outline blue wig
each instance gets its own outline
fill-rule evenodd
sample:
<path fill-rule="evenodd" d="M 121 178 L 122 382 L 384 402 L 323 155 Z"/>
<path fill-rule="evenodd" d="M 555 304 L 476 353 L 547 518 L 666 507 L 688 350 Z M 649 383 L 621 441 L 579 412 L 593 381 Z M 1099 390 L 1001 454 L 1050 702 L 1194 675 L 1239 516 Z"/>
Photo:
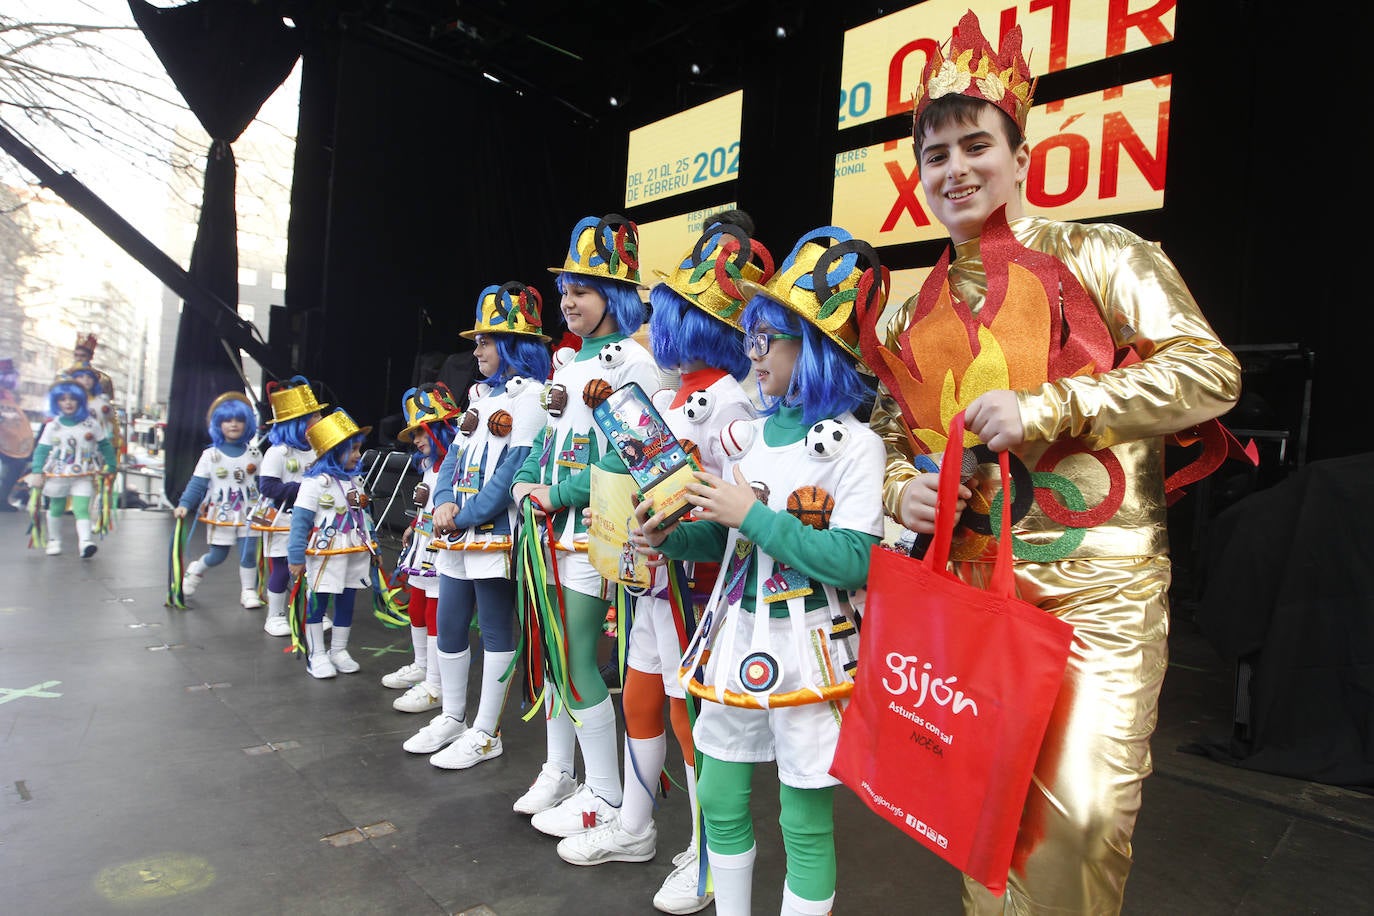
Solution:
<path fill-rule="evenodd" d="M 308 414 L 279 422 L 272 425 L 268 433 L 268 440 L 271 445 L 283 445 L 300 450 L 310 451 L 311 448 L 306 437 L 306 430 L 312 421 L 312 414 Z"/>
<path fill-rule="evenodd" d="M 532 378 L 539 382 L 545 382 L 550 376 L 551 358 L 547 344 L 535 337 L 515 334 L 494 333 L 490 335 L 499 353 L 499 365 L 495 375 L 488 379 L 495 385 L 517 377 Z"/>
<path fill-rule="evenodd" d="M 750 361 L 745 351 L 742 335 L 724 322 L 712 317 L 662 282 L 651 289 L 650 340 L 655 361 L 664 369 L 679 368 L 686 362 L 699 361 L 710 367 L 723 370 L 738 379 L 743 379 L 750 369 Z"/>
<path fill-rule="evenodd" d="M 89 416 L 87 391 L 80 383 L 73 381 L 65 381 L 54 384 L 50 390 L 48 401 L 48 409 L 51 416 L 56 417 L 64 417 L 57 402 L 61 395 L 70 395 L 76 398 L 78 402 L 78 409 L 70 416 L 77 422 L 82 422 Z"/>
<path fill-rule="evenodd" d="M 103 393 L 103 388 L 99 374 L 92 368 L 88 366 L 77 366 L 67 370 L 67 374 L 79 381 L 79 377 L 83 375 L 89 377 L 92 383 L 88 390 L 90 394 L 99 394 Z"/>
<path fill-rule="evenodd" d="M 620 334 L 627 337 L 635 333 L 644 323 L 644 306 L 635 286 L 625 282 L 615 281 L 589 275 L 564 272 L 557 275 L 556 285 L 560 294 L 565 292 L 567 284 L 574 283 L 596 290 L 606 301 L 608 311 L 614 318 Z"/>
<path fill-rule="evenodd" d="M 358 434 L 339 443 L 323 455 L 318 457 L 306 470 L 304 476 L 311 477 L 327 474 L 335 479 L 346 480 L 355 475 L 358 469 L 348 470 L 344 468 L 344 463 L 355 445 L 360 447 L 365 439 L 365 434 Z"/>
<path fill-rule="evenodd" d="M 244 423 L 244 434 L 238 441 L 246 445 L 255 437 L 257 429 L 256 412 L 245 402 L 236 398 L 228 400 L 221 404 L 212 412 L 208 426 L 208 432 L 215 447 L 222 447 L 226 441 L 220 428 L 223 421 L 235 419 L 240 420 Z"/>
<path fill-rule="evenodd" d="M 799 335 L 801 347 L 786 396 L 767 405 L 766 414 L 774 414 L 781 402 L 803 408 L 803 423 L 809 426 L 857 409 L 872 398 L 872 393 L 855 367 L 854 360 L 815 326 L 792 311 L 763 296 L 755 296 L 746 307 L 741 320 L 747 335 L 751 335 L 766 325 L 779 332 Z"/>

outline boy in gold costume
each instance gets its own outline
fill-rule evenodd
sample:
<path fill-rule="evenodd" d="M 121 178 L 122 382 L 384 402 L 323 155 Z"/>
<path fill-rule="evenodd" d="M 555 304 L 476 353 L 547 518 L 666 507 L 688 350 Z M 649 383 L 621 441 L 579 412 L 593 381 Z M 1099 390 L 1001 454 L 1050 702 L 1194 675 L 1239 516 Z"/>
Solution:
<path fill-rule="evenodd" d="M 1151 769 L 1149 745 L 1167 658 L 1169 564 L 1163 450 L 1167 436 L 1199 435 L 1239 397 L 1240 368 L 1203 317 L 1177 271 L 1158 246 L 1114 225 L 1067 223 L 1023 215 L 1020 191 L 1031 162 L 1024 129 L 1034 86 L 1014 27 L 995 51 L 969 11 L 941 53 L 930 56 L 916 93 L 914 138 L 924 195 L 953 242 L 917 295 L 903 306 L 880 345 L 873 315 L 863 334 L 864 357 L 882 381 L 871 423 L 888 447 L 883 501 L 890 516 L 918 534 L 933 531 L 938 475 L 920 470 L 942 451 L 951 416 L 966 410 L 967 442 L 984 463 L 1009 450 L 1016 486 L 1012 510 L 1017 593 L 1075 628 L 1074 647 L 1022 815 L 1007 891 L 1000 899 L 966 876 L 963 902 L 968 913 L 1117 913 L 1121 908 L 1142 781 Z M 963 580 L 986 588 L 995 553 L 993 498 L 1000 498 L 998 475 L 982 469 L 959 488 L 963 514 L 954 544 L 954 571 Z"/>

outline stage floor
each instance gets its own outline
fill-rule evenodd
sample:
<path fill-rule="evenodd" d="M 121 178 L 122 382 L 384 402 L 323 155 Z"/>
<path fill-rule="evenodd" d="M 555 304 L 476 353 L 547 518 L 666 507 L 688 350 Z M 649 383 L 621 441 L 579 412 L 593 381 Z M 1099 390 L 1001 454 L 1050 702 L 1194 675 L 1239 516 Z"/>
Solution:
<path fill-rule="evenodd" d="M 77 560 L 68 518 L 65 556 L 51 558 L 24 548 L 25 515 L 0 514 L 0 685 L 0 908 L 9 914 L 126 913 L 347 913 L 643 914 L 690 833 L 684 793 L 673 792 L 658 813 L 659 853 L 652 863 L 575 868 L 558 860 L 552 841 L 510 810 L 543 761 L 543 721 L 522 722 L 515 695 L 503 716 L 504 756 L 464 772 L 440 771 L 400 746 L 429 717 L 395 712 L 379 678 L 409 658 L 409 633 L 386 629 L 366 612 L 359 613 L 350 646 L 363 672 L 317 682 L 260 627 L 264 612 L 239 608 L 236 572 L 229 563 L 210 572 L 188 611 L 163 607 L 170 512 L 125 510 L 118 530 L 90 560 Z M 1345 790 L 1241 770 L 1177 751 L 1182 744 L 1229 733 L 1232 674 L 1186 621 L 1176 621 L 1154 750 L 1156 773 L 1146 783 L 1125 910 L 1129 914 L 1344 913 L 1374 910 L 1374 798 Z M 836 807 L 839 877 L 836 913 L 960 913 L 960 881 L 956 872 L 869 813 L 847 789 L 840 789 Z M 777 912 L 784 877 L 774 770 L 759 766 L 754 795 L 759 842 L 754 902 L 759 913 Z M 324 839 L 350 831 L 355 842 L 337 845 Z"/>

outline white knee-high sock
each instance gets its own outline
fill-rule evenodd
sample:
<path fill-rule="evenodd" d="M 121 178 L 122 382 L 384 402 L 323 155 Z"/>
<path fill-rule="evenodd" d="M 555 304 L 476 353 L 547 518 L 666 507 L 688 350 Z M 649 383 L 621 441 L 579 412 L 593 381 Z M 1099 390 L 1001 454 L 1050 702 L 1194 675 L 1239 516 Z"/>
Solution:
<path fill-rule="evenodd" d="M 752 874 L 757 847 L 751 847 L 743 853 L 727 855 L 717 853 L 707 848 L 715 893 L 716 916 L 751 916 Z"/>
<path fill-rule="evenodd" d="M 654 795 L 666 756 L 666 735 L 661 734 L 653 738 L 641 739 L 626 737 L 624 763 L 624 789 L 620 820 L 622 828 L 636 836 L 644 835 L 652 822 Z"/>
<path fill-rule="evenodd" d="M 571 777 L 575 771 L 574 757 L 577 740 L 575 727 L 567 709 L 563 709 L 557 716 L 550 718 L 548 714 L 552 704 L 552 699 L 546 701 L 546 717 L 547 765 L 557 768 Z"/>
<path fill-rule="evenodd" d="M 699 853 L 701 847 L 699 832 L 701 821 L 698 803 L 697 787 L 694 764 L 684 762 L 685 779 L 688 795 L 689 807 L 692 826 L 689 847 L 694 855 Z"/>
<path fill-rule="evenodd" d="M 437 651 L 437 667 L 440 672 L 442 704 L 443 714 L 464 722 L 466 721 L 466 713 L 468 677 L 471 663 L 471 652 L 470 648 L 458 653 L 449 653 Z"/>
<path fill-rule="evenodd" d="M 75 526 L 79 543 L 84 545 L 92 541 L 92 521 L 88 518 L 75 518 Z"/>
<path fill-rule="evenodd" d="M 585 783 L 599 797 L 613 807 L 621 807 L 622 793 L 618 762 L 614 706 L 608 695 L 601 702 L 576 712 L 583 725 L 577 729 L 577 741 L 582 753 L 585 770 Z"/>
<path fill-rule="evenodd" d="M 351 627 L 346 627 L 334 626 L 331 631 L 330 648 L 330 652 L 345 650 L 348 645 Z"/>
<path fill-rule="evenodd" d="M 437 635 L 430 635 L 426 634 L 426 683 L 437 691 L 442 689 L 442 673 L 438 658 L 440 653 L 437 646 Z"/>
<path fill-rule="evenodd" d="M 268 617 L 284 617 L 286 613 L 287 592 L 276 592 L 268 591 Z"/>
<path fill-rule="evenodd" d="M 258 571 L 256 567 L 245 567 L 239 566 L 239 573 L 241 590 L 247 591 L 251 590 L 256 592 Z"/>
<path fill-rule="evenodd" d="M 515 673 L 504 683 L 499 680 L 517 654 L 513 651 L 505 652 L 483 652 L 482 684 L 478 710 L 473 721 L 474 728 L 493 735 L 497 733 L 501 713 L 505 703 L 509 686 L 515 679 Z"/>
<path fill-rule="evenodd" d="M 422 626 L 418 627 L 412 626 L 411 631 L 412 642 L 414 653 L 414 664 L 423 669 L 428 669 L 428 661 L 427 628 Z"/>
<path fill-rule="evenodd" d="M 784 883 L 784 892 L 780 916 L 828 916 L 831 912 L 834 900 L 834 895 L 823 901 L 815 901 L 807 900 L 798 896 Z"/>

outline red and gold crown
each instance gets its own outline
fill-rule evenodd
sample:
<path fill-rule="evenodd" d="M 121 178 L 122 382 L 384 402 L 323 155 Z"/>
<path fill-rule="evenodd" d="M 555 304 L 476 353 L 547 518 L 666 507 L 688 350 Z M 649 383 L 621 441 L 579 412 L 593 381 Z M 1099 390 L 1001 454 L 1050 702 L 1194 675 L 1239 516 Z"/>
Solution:
<path fill-rule="evenodd" d="M 977 16 L 970 9 L 960 20 L 947 43 L 935 54 L 929 57 L 915 91 L 913 124 L 930 103 L 950 94 L 959 94 L 989 102 L 1006 113 L 1024 133 L 1036 82 L 1022 53 L 1022 32 L 1019 24 L 1008 30 L 1003 37 L 1000 51 L 994 49 L 983 33 Z"/>
<path fill-rule="evenodd" d="M 95 335 L 91 333 L 81 334 L 79 332 L 73 350 L 84 349 L 93 356 L 97 346 L 98 341 Z"/>

